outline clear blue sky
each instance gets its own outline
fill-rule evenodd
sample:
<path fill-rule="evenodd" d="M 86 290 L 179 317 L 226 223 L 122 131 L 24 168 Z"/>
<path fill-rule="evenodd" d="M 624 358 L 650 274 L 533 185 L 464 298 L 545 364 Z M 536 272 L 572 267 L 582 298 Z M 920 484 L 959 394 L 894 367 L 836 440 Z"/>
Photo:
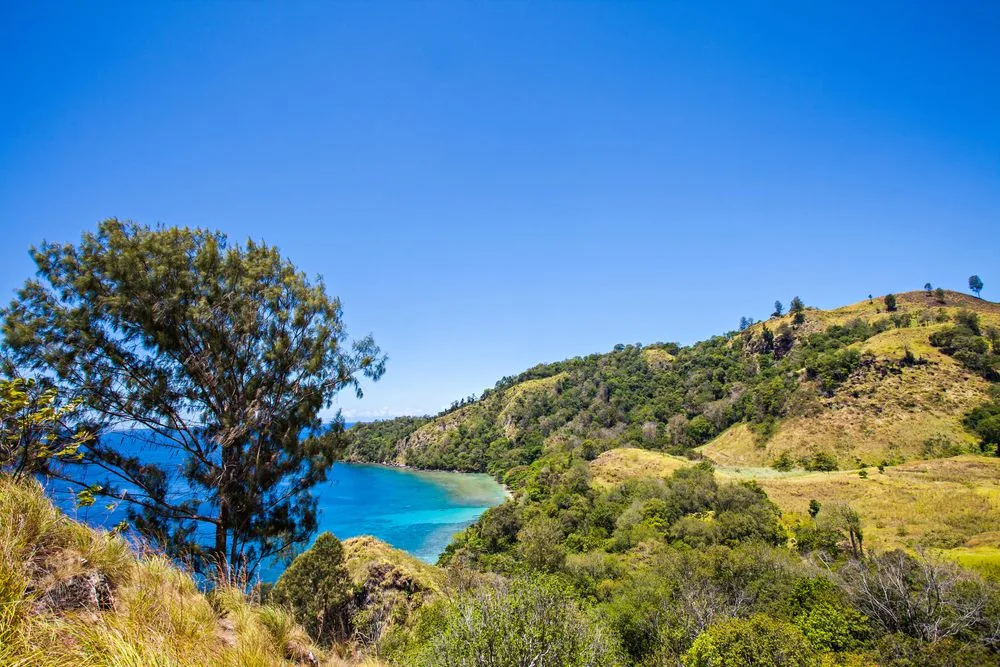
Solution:
<path fill-rule="evenodd" d="M 6 2 L 0 12 L 0 176 L 0 295 L 5 301 L 33 270 L 26 248 L 42 239 L 71 242 L 105 216 L 222 229 L 237 239 L 266 239 L 343 299 L 349 332 L 372 333 L 391 357 L 388 373 L 362 400 L 340 399 L 348 418 L 432 411 L 535 363 L 609 349 L 618 342 L 693 341 L 734 328 L 741 315 L 765 317 L 776 297 L 828 308 L 875 294 L 935 285 L 964 290 L 970 273 L 982 275 L 987 299 L 1000 295 L 1000 8 L 997 2 L 581 3 L 333 3 L 199 2 L 54 5 Z"/>

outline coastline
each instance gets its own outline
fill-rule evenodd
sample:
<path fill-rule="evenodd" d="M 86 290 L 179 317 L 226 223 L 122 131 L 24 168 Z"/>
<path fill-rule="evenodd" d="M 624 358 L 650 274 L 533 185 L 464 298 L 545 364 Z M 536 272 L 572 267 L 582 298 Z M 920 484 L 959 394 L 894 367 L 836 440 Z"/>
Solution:
<path fill-rule="evenodd" d="M 451 469 L 421 467 L 404 464 L 393 461 L 374 461 L 366 460 L 355 457 L 346 457 L 334 462 L 337 463 L 371 465 L 417 472 L 439 472 L 474 475 L 488 475 L 502 490 L 506 501 L 514 498 L 514 494 L 504 482 L 495 479 L 491 474 L 485 472 L 467 471 Z"/>

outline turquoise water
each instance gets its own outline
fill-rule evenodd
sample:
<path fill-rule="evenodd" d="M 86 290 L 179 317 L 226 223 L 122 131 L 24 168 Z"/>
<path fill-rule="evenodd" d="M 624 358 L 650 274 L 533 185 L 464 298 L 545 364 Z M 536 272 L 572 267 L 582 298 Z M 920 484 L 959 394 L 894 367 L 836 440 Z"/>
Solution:
<path fill-rule="evenodd" d="M 329 530 L 341 539 L 361 535 L 373 535 L 428 562 L 434 562 L 447 545 L 454 534 L 472 523 L 487 509 L 504 501 L 503 488 L 488 475 L 408 470 L 376 465 L 348 464 L 334 464 L 327 481 L 313 491 L 319 499 L 319 531 Z"/>
<path fill-rule="evenodd" d="M 474 522 L 487 509 L 503 502 L 505 495 L 502 487 L 487 475 L 402 469 L 378 465 L 336 463 L 329 472 L 327 481 L 315 487 L 312 494 L 318 499 L 318 532 L 329 531 L 341 539 L 363 535 L 372 535 L 427 562 L 434 562 L 457 532 Z M 167 470 L 177 497 L 183 496 L 186 485 L 172 473 L 180 464 L 180 459 L 148 437 L 148 432 L 135 431 L 107 435 L 120 450 L 160 464 Z M 111 528 L 125 517 L 124 505 L 109 509 L 105 507 L 106 499 L 100 499 L 93 507 L 76 509 L 66 483 L 51 481 L 47 485 L 50 494 L 59 506 L 71 516 L 95 526 Z M 262 569 L 262 579 L 272 580 L 280 574 L 282 566 L 273 564 Z M 104 475 L 96 475 L 87 482 L 100 482 Z"/>

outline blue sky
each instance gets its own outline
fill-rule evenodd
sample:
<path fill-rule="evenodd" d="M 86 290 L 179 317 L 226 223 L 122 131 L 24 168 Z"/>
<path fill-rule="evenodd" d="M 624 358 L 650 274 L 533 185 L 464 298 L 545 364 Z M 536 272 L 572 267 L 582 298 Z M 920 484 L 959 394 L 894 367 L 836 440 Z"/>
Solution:
<path fill-rule="evenodd" d="M 105 217 L 222 229 L 235 238 L 268 240 L 343 300 L 349 332 L 374 334 L 391 359 L 386 376 L 359 401 L 339 399 L 349 419 L 432 411 L 534 364 L 607 349 L 620 342 L 675 340 L 687 343 L 734 328 L 741 316 L 766 317 L 775 298 L 828 307 L 926 283 L 964 290 L 970 273 L 982 275 L 987 299 L 1000 294 L 1000 9 L 998 3 L 513 3 L 197 3 L 2 4 L 0 52 L 0 295 L 5 301 L 33 270 L 26 250 L 39 240 L 73 241 Z"/>

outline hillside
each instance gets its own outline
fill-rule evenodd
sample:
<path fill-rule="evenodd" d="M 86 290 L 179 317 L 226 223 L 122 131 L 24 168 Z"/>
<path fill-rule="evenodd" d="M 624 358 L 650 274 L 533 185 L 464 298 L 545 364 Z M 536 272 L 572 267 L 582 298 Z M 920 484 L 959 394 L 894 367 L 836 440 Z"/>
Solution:
<path fill-rule="evenodd" d="M 993 562 L 1000 551 L 996 475 L 1000 471 L 993 444 L 970 427 L 969 414 L 997 397 L 1000 305 L 954 292 L 897 294 L 895 311 L 889 312 L 882 297 L 828 311 L 806 308 L 686 347 L 668 343 L 617 347 L 612 352 L 541 365 L 499 382 L 475 401 L 462 404 L 433 418 L 403 419 L 369 424 L 350 430 L 348 450 L 352 458 L 424 467 L 488 471 L 517 490 L 536 460 L 562 453 L 587 460 L 592 485 L 608 489 L 631 478 L 660 479 L 703 458 L 715 465 L 721 479 L 755 479 L 791 519 L 805 514 L 809 501 L 855 503 L 873 544 L 881 548 L 936 549 L 955 557 L 972 552 Z"/>
<path fill-rule="evenodd" d="M 359 655 L 353 645 L 319 647 L 295 621 L 287 608 L 260 602 L 240 588 L 222 585 L 203 593 L 190 574 L 161 554 L 151 551 L 138 554 L 121 537 L 74 522 L 51 504 L 37 484 L 0 477 L 0 666 L 32 667 L 101 665 L 128 666 L 162 665 L 220 667 L 323 665 L 327 667 L 376 666 L 383 663 Z M 356 593 L 352 605 L 358 640 L 374 639 L 440 594 L 445 573 L 368 536 L 344 541 L 345 564 Z"/>
<path fill-rule="evenodd" d="M 661 343 L 645 346 L 618 346 L 614 351 L 538 366 L 499 383 L 477 400 L 428 419 L 403 418 L 352 428 L 348 451 L 350 458 L 422 467 L 491 472 L 501 476 L 552 449 L 578 451 L 588 459 L 614 447 L 631 446 L 710 460 L 721 465 L 855 468 L 863 464 L 896 463 L 978 451 L 977 438 L 962 425 L 967 412 L 989 400 L 990 374 L 931 338 L 954 328 L 962 313 L 974 313 L 980 341 L 1000 327 L 1000 305 L 954 292 L 896 294 L 897 310 L 888 313 L 882 297 L 828 311 L 804 308 L 797 323 L 793 312 L 687 347 Z M 998 354 L 995 348 L 980 356 L 996 375 Z"/>

